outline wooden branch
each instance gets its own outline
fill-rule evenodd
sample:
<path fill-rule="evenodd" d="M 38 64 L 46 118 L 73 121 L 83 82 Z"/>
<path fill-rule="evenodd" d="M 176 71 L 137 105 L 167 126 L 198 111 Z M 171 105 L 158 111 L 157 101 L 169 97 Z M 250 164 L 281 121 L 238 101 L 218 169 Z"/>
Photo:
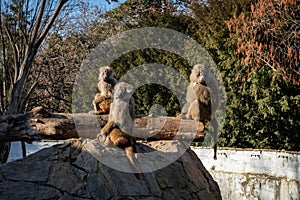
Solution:
<path fill-rule="evenodd" d="M 65 3 L 67 3 L 68 0 L 60 0 L 58 3 L 58 4 L 55 10 L 50 19 L 46 25 L 44 29 L 37 40 L 36 45 L 37 46 L 39 46 L 42 42 L 46 36 L 52 26 L 58 15 Z"/>
<path fill-rule="evenodd" d="M 8 28 L 6 24 L 1 24 L 1 26 L 3 26 L 5 31 L 8 38 L 8 40 L 12 49 L 13 49 L 14 55 L 14 71 L 15 69 L 14 77 L 13 81 L 15 82 L 17 81 L 18 73 L 19 70 L 18 69 L 19 66 L 18 53 L 16 46 L 16 44 L 13 38 L 11 33 Z"/>
<path fill-rule="evenodd" d="M 36 129 L 31 128 L 29 123 L 27 123 L 30 118 L 32 117 L 32 113 L 27 113 L 25 114 L 18 114 L 14 115 L 0 116 L 0 141 L 20 141 L 33 140 L 37 140 L 41 139 L 41 138 Z"/>
<path fill-rule="evenodd" d="M 65 113 L 50 113 L 41 107 L 37 107 L 30 112 L 25 114 L 9 115 L 0 117 L 0 142 L 6 141 L 34 141 L 44 139 L 62 140 L 72 138 L 89 138 L 94 139 L 100 131 L 102 127 L 106 124 L 108 117 L 107 115 L 94 115 L 86 113 L 67 114 Z M 150 140 L 161 140 L 184 139 L 193 139 L 197 141 L 200 141 L 204 139 L 204 128 L 202 123 L 189 120 L 185 120 L 175 117 L 149 117 L 147 116 L 138 118 L 134 121 L 136 125 L 132 135 L 138 138 Z"/>
<path fill-rule="evenodd" d="M 42 0 L 42 2 L 38 12 L 38 14 L 34 28 L 32 33 L 31 42 L 34 44 L 36 40 L 37 37 L 38 39 L 38 31 L 39 31 L 43 16 L 45 7 L 46 5 L 46 0 Z"/>
<path fill-rule="evenodd" d="M 149 140 L 163 140 L 182 139 L 186 139 L 203 140 L 204 138 L 204 127 L 203 123 L 190 120 L 185 120 L 178 117 L 151 117 L 145 116 L 147 117 L 137 118 L 135 120 L 136 127 L 133 134 L 136 138 L 145 138 Z"/>
<path fill-rule="evenodd" d="M 23 100 L 22 99 L 20 103 L 20 107 L 23 111 L 24 109 L 26 104 L 29 98 L 30 96 L 31 98 L 31 96 L 39 82 L 39 77 L 35 78 L 37 79 L 30 87 L 28 91 Z"/>

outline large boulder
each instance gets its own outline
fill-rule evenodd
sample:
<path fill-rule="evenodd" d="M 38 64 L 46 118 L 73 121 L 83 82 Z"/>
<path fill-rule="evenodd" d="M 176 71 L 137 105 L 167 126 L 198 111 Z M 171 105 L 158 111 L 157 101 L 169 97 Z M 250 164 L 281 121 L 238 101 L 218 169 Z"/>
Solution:
<path fill-rule="evenodd" d="M 95 145 L 95 140 L 71 140 L 64 144 L 56 145 L 42 150 L 23 159 L 0 165 L 0 199 L 148 199 L 196 199 L 207 200 L 222 199 L 218 185 L 204 167 L 199 159 L 193 151 L 189 149 L 178 159 L 166 167 L 152 172 L 144 173 L 140 179 L 133 174 L 119 171 L 106 166 L 100 162 L 90 150 L 92 146 L 97 151 L 97 145 Z M 146 152 L 161 146 L 168 146 L 169 141 L 157 141 L 146 144 L 138 144 L 139 151 Z M 113 148 L 106 148 L 106 151 L 114 151 Z M 164 151 L 168 151 L 165 147 Z"/>

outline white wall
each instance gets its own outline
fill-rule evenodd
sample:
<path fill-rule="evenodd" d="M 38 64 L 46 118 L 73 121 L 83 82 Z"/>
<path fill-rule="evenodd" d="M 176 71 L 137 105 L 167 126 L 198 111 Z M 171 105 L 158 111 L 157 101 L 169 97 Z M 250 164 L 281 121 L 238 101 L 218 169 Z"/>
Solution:
<path fill-rule="evenodd" d="M 50 146 L 63 143 L 63 141 L 50 141 L 48 142 L 45 141 L 41 142 L 33 142 L 29 144 L 30 143 L 25 143 L 26 147 L 26 154 L 27 156 L 36 152 L 44 148 L 50 147 Z M 21 142 L 12 142 L 11 145 L 10 153 L 9 154 L 8 161 L 6 162 L 10 162 L 22 158 L 22 153 Z"/>
<path fill-rule="evenodd" d="M 223 200 L 294 200 L 300 200 L 300 152 L 289 152 L 277 151 L 234 149 L 218 149 L 218 160 L 213 160 L 213 149 L 199 148 L 192 148 L 198 156 L 206 168 L 218 183 L 222 194 Z"/>

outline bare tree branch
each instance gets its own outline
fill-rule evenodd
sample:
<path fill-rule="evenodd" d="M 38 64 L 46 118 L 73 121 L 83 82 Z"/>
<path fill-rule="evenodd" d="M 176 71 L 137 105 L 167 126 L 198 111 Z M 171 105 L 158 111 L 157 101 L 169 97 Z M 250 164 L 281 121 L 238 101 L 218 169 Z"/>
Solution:
<path fill-rule="evenodd" d="M 58 5 L 51 18 L 48 22 L 44 30 L 40 35 L 37 41 L 36 45 L 38 45 L 39 46 L 44 39 L 47 34 L 52 26 L 57 17 L 63 6 L 68 0 L 60 0 Z"/>
<path fill-rule="evenodd" d="M 18 56 L 19 55 L 15 44 L 15 41 L 14 41 L 11 33 L 6 25 L 3 25 L 4 28 L 9 41 L 14 53 L 14 68 L 15 70 L 13 82 L 15 83 L 17 79 L 18 75 L 18 69 L 19 65 Z"/>
<path fill-rule="evenodd" d="M 38 32 L 40 28 L 42 19 L 43 17 L 44 11 L 46 4 L 46 0 L 42 0 L 41 6 L 40 6 L 38 14 L 36 21 L 31 37 L 31 42 L 34 43 L 35 43 L 36 39 L 37 37 L 38 39 Z"/>
<path fill-rule="evenodd" d="M 5 114 L 12 114 L 24 112 L 25 106 L 27 101 L 37 84 L 36 82 L 30 86 L 26 85 L 29 73 L 38 50 L 62 8 L 68 0 L 60 0 L 57 4 L 55 9 L 51 16 L 49 14 L 55 1 L 41 0 L 36 1 L 36 6 L 30 5 L 30 0 L 26 1 L 18 1 L 20 2 L 10 1 L 6 2 L 8 6 L 7 17 L 12 14 L 13 18 L 3 20 L 4 15 L 1 11 L 1 35 L 4 31 L 6 35 L 5 40 L 8 40 L 9 45 L 7 49 L 12 49 L 14 62 L 14 68 L 3 74 L 4 77 L 7 73 L 10 76 L 14 76 L 9 86 L 3 85 L 5 91 L 6 87 L 10 87 L 12 90 L 10 96 L 1 96 L 4 98 L 9 99 L 8 107 Z M 8 151 L 5 150 L 9 148 L 8 143 L 0 143 L 0 160 L 4 162 L 6 161 Z M 48 11 L 44 12 L 48 4 L 50 6 Z M 3 103 L 1 103 L 2 109 L 3 111 L 5 108 Z M 2 36 L 2 44 L 4 41 L 4 36 Z M 30 25 L 27 21 L 31 21 Z M 33 10 L 33 16 L 31 13 Z M 4 53 L 7 50 L 3 50 Z M 26 88 L 30 88 L 27 91 Z M 2 98 L 1 102 L 3 102 Z"/>

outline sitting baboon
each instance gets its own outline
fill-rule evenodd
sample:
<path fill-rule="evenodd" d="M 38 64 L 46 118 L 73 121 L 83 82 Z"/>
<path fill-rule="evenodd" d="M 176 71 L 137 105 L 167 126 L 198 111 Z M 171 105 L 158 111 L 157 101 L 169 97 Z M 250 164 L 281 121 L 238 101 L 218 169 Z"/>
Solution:
<path fill-rule="evenodd" d="M 119 82 L 114 89 L 113 98 L 113 102 L 111 103 L 111 107 L 107 123 L 101 130 L 97 137 L 97 138 L 107 146 L 111 144 L 111 143 L 118 147 L 124 149 L 128 158 L 134 169 L 138 178 L 140 177 L 138 167 L 139 169 L 137 159 L 133 155 L 133 153 L 137 153 L 136 142 L 135 138 L 130 135 L 133 131 L 133 127 L 134 123 L 133 121 L 135 117 L 134 105 L 134 101 L 132 97 L 134 90 L 133 86 L 124 82 Z"/>
<path fill-rule="evenodd" d="M 219 99 L 215 96 L 213 90 L 217 89 L 211 80 L 212 75 L 211 75 L 209 70 L 206 66 L 199 64 L 194 66 L 190 75 L 190 83 L 187 89 L 186 99 L 187 103 L 183 108 L 182 115 L 187 119 L 192 119 L 196 121 L 202 121 L 209 120 L 214 130 L 213 136 L 214 140 L 214 159 L 217 159 L 217 146 L 218 128 L 218 124 L 214 116 L 214 113 L 218 104 Z"/>
<path fill-rule="evenodd" d="M 107 114 L 109 113 L 110 105 L 112 101 L 112 95 L 113 89 L 117 82 L 117 81 L 113 76 L 114 72 L 112 68 L 111 68 L 107 66 L 105 67 L 101 67 L 99 70 L 99 81 L 97 85 L 98 87 L 99 93 L 96 93 L 95 97 L 93 101 L 94 110 L 89 113 L 96 114 Z"/>

